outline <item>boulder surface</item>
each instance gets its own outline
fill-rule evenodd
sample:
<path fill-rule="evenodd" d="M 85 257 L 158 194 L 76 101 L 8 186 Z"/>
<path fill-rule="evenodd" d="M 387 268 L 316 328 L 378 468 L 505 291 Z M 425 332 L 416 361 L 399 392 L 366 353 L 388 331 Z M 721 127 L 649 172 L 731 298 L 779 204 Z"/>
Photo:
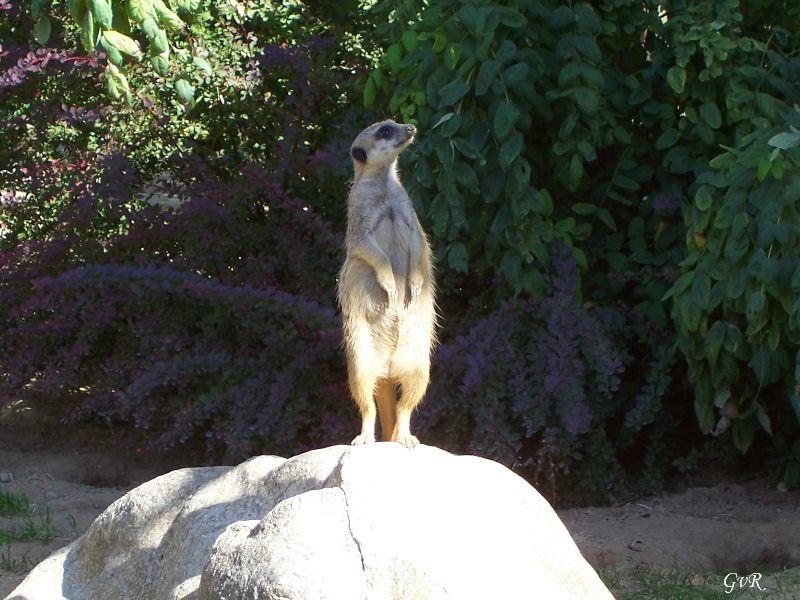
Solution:
<path fill-rule="evenodd" d="M 562 599 L 609 599 L 613 598 L 579 551 L 563 524 L 545 499 L 524 480 L 495 462 L 472 456 L 458 456 L 423 445 L 410 450 L 393 442 L 356 447 L 336 446 L 313 451 L 287 459 L 271 456 L 257 456 L 235 467 L 206 467 L 173 471 L 135 488 L 100 515 L 83 536 L 40 563 L 6 600 L 239 600 L 250 599 L 283 600 L 409 600 Z"/>

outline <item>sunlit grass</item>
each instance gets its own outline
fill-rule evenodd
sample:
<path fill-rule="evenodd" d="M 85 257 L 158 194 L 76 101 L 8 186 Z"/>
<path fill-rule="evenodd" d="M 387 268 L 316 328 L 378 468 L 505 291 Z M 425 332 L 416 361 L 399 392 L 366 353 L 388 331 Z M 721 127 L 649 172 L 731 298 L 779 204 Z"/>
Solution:
<path fill-rule="evenodd" d="M 640 565 L 627 573 L 613 568 L 601 569 L 600 574 L 604 582 L 618 600 L 699 600 L 746 599 L 795 600 L 800 598 L 800 567 L 788 570 L 768 572 L 764 569 L 760 583 L 761 589 L 746 587 L 742 588 L 725 588 L 725 574 L 699 573 L 675 566 L 665 570 L 646 565 Z M 733 583 L 734 579 L 729 577 L 728 582 Z"/>

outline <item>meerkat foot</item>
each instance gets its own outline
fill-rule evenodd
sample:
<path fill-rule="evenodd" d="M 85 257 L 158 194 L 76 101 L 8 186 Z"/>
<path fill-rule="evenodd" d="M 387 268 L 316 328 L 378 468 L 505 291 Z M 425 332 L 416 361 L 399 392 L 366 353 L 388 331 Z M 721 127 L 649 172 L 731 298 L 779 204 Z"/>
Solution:
<path fill-rule="evenodd" d="M 351 445 L 362 445 L 375 443 L 375 439 L 374 435 L 370 435 L 365 433 L 361 433 L 352 440 Z"/>
<path fill-rule="evenodd" d="M 409 433 L 410 434 L 403 434 L 396 437 L 395 441 L 407 448 L 412 448 L 420 444 L 420 443 L 417 437 Z"/>

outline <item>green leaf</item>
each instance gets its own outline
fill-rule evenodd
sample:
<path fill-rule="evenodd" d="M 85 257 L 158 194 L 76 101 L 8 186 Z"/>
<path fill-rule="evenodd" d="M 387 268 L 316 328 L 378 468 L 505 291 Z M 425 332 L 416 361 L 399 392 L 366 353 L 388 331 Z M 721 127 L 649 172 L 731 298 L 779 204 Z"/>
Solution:
<path fill-rule="evenodd" d="M 498 161 L 501 167 L 505 170 L 507 170 L 519 155 L 523 147 L 523 135 L 519 132 L 514 132 L 502 145 L 498 154 Z"/>
<path fill-rule="evenodd" d="M 431 129 L 435 129 L 441 125 L 445 123 L 453 117 L 456 113 L 452 112 L 447 112 L 441 117 L 437 121 L 432 127 Z"/>
<path fill-rule="evenodd" d="M 179 16 L 166 6 L 162 0 L 151 0 L 155 11 L 159 21 L 165 28 L 175 31 L 182 29 L 185 24 L 179 17 Z"/>
<path fill-rule="evenodd" d="M 593 33 L 599 33 L 601 29 L 601 22 L 595 11 L 587 4 L 576 4 L 574 7 L 575 14 L 577 18 L 578 27 L 589 31 Z"/>
<path fill-rule="evenodd" d="M 180 78 L 175 81 L 174 86 L 177 93 L 178 97 L 182 104 L 187 105 L 193 101 L 194 95 L 194 88 L 185 78 Z"/>
<path fill-rule="evenodd" d="M 772 121 L 777 123 L 779 116 L 779 101 L 774 97 L 765 93 L 758 93 L 756 96 L 756 103 L 762 114 Z"/>
<path fill-rule="evenodd" d="M 507 39 L 502 42 L 494 57 L 496 60 L 503 64 L 510 62 L 517 54 L 517 47 L 511 40 Z"/>
<path fill-rule="evenodd" d="M 36 22 L 33 31 L 34 37 L 37 42 L 42 45 L 46 44 L 50 36 L 51 30 L 51 23 L 50 18 L 46 15 L 41 15 Z"/>
<path fill-rule="evenodd" d="M 149 17 L 152 11 L 151 1 L 147 0 L 127 0 L 127 10 L 128 14 L 132 20 L 140 24 Z"/>
<path fill-rule="evenodd" d="M 112 30 L 107 30 L 102 32 L 102 37 L 108 45 L 109 44 L 115 48 L 120 52 L 131 56 L 138 57 L 141 55 L 141 51 L 137 42 L 128 36 Z"/>
<path fill-rule="evenodd" d="M 494 116 L 493 125 L 493 129 L 495 134 L 499 140 L 504 140 L 511 132 L 518 117 L 520 112 L 514 105 L 509 102 L 504 101 L 499 104 Z"/>
<path fill-rule="evenodd" d="M 718 408 L 722 408 L 727 403 L 731 396 L 731 392 L 729 388 L 725 388 L 717 391 L 714 397 L 714 406 Z"/>
<path fill-rule="evenodd" d="M 458 101 L 466 94 L 470 87 L 467 83 L 459 80 L 455 80 L 442 87 L 439 92 L 440 96 L 439 108 L 452 105 Z"/>
<path fill-rule="evenodd" d="M 734 420 L 732 429 L 734 444 L 742 453 L 746 452 L 752 443 L 755 431 L 755 424 L 752 419 L 738 418 Z"/>
<path fill-rule="evenodd" d="M 577 146 L 580 153 L 586 162 L 591 162 L 597 159 L 597 155 L 594 146 L 588 142 L 584 140 L 577 141 Z"/>
<path fill-rule="evenodd" d="M 759 321 L 759 317 L 765 306 L 765 296 L 763 292 L 759 291 L 755 291 L 749 296 L 746 309 L 746 314 L 749 321 L 754 322 Z"/>
<path fill-rule="evenodd" d="M 370 75 L 367 79 L 364 89 L 364 105 L 366 108 L 370 108 L 374 106 L 377 93 L 376 85 L 372 76 Z"/>
<path fill-rule="evenodd" d="M 385 56 L 385 61 L 391 72 L 396 73 L 400 70 L 403 53 L 402 48 L 400 44 L 393 44 L 387 48 Z"/>
<path fill-rule="evenodd" d="M 91 11 L 87 10 L 83 13 L 83 18 L 81 24 L 81 33 L 80 31 L 81 42 L 84 48 L 87 52 L 91 52 L 94 48 L 96 43 L 96 35 L 93 16 Z"/>
<path fill-rule="evenodd" d="M 576 19 L 571 9 L 567 6 L 561 5 L 551 12 L 548 18 L 548 24 L 555 29 L 564 29 L 574 23 Z"/>
<path fill-rule="evenodd" d="M 106 73 L 105 80 L 105 85 L 107 93 L 115 100 L 121 98 L 121 93 L 114 79 L 108 76 L 108 73 Z"/>
<path fill-rule="evenodd" d="M 695 271 L 689 271 L 680 276 L 670 290 L 665 294 L 662 300 L 665 300 L 671 296 L 677 296 L 682 294 L 689 288 L 693 281 L 695 276 Z"/>
<path fill-rule="evenodd" d="M 155 37 L 151 40 L 152 46 L 157 52 L 162 53 L 169 52 L 169 45 L 165 30 L 158 29 Z"/>
<path fill-rule="evenodd" d="M 704 103 L 700 108 L 700 115 L 707 125 L 713 129 L 718 129 L 722 123 L 722 116 L 716 104 L 712 102 Z"/>
<path fill-rule="evenodd" d="M 771 436 L 772 434 L 771 422 L 769 417 L 765 409 L 760 404 L 756 403 L 756 416 L 759 423 L 766 432 Z"/>
<path fill-rule="evenodd" d="M 764 294 L 760 290 L 752 293 L 748 299 L 746 310 L 748 325 L 746 333 L 749 337 L 762 330 L 769 320 L 769 308 L 766 303 Z"/>
<path fill-rule="evenodd" d="M 602 208 L 597 211 L 598 218 L 608 227 L 613 231 L 617 231 L 617 226 L 609 210 Z"/>
<path fill-rule="evenodd" d="M 192 63 L 201 70 L 202 70 L 205 75 L 209 76 L 213 75 L 213 69 L 211 65 L 208 60 L 203 57 L 195 54 L 192 58 Z"/>
<path fill-rule="evenodd" d="M 573 247 L 572 250 L 578 266 L 582 273 L 588 271 L 588 263 L 587 258 L 583 250 L 577 247 Z"/>
<path fill-rule="evenodd" d="M 107 60 L 117 66 L 121 66 L 124 60 L 122 55 L 114 46 L 109 43 L 102 37 L 100 38 L 99 45 L 107 55 Z"/>
<path fill-rule="evenodd" d="M 480 96 L 486 93 L 497 77 L 501 65 L 499 61 L 495 60 L 487 60 L 482 63 L 477 75 L 475 85 L 475 95 Z"/>
<path fill-rule="evenodd" d="M 127 9 L 124 4 L 123 0 L 112 0 L 112 25 L 114 30 L 127 35 L 130 34 L 130 22 Z"/>
<path fill-rule="evenodd" d="M 37 21 L 42 14 L 43 10 L 47 10 L 48 0 L 31 0 L 31 16 Z"/>
<path fill-rule="evenodd" d="M 587 215 L 594 214 L 597 210 L 597 206 L 590 203 L 586 203 L 578 202 L 571 205 L 571 209 L 578 215 Z"/>
<path fill-rule="evenodd" d="M 708 275 L 704 273 L 697 273 L 692 284 L 690 295 L 692 304 L 701 309 L 705 309 L 709 306 L 711 291 L 711 281 Z"/>
<path fill-rule="evenodd" d="M 705 354 L 709 362 L 712 367 L 716 364 L 719 353 L 725 338 L 727 327 L 724 321 L 716 321 L 709 330 L 705 340 Z"/>
<path fill-rule="evenodd" d="M 466 273 L 468 269 L 468 253 L 463 243 L 455 242 L 450 247 L 448 253 L 448 262 L 451 268 L 462 273 Z"/>
<path fill-rule="evenodd" d="M 95 23 L 102 29 L 109 29 L 112 27 L 113 13 L 111 5 L 108 0 L 88 0 L 88 4 L 93 15 Z"/>
<path fill-rule="evenodd" d="M 524 63 L 516 63 L 506 69 L 503 74 L 503 80 L 507 86 L 513 87 L 529 79 L 528 70 L 529 72 L 529 67 Z"/>
<path fill-rule="evenodd" d="M 595 40 L 591 37 L 584 35 L 580 35 L 575 38 L 575 46 L 579 52 L 594 62 L 599 62 L 602 58 L 602 54 L 600 49 Z"/>
<path fill-rule="evenodd" d="M 521 268 L 521 258 L 515 251 L 509 250 L 504 255 L 500 265 L 501 271 L 509 282 L 516 283 L 519 279 Z"/>
<path fill-rule="evenodd" d="M 66 0 L 68 8 L 73 19 L 76 23 L 81 24 L 83 20 L 83 16 L 86 8 L 85 0 Z"/>
<path fill-rule="evenodd" d="M 715 420 L 713 401 L 713 389 L 711 381 L 708 375 L 701 375 L 698 379 L 695 385 L 695 398 L 694 405 L 695 411 L 701 431 L 708 433 L 712 430 Z"/>
<path fill-rule="evenodd" d="M 708 210 L 712 204 L 713 198 L 711 192 L 711 187 L 703 185 L 697 191 L 694 196 L 695 204 L 698 208 L 702 211 Z"/>
<path fill-rule="evenodd" d="M 672 66 L 667 73 L 667 81 L 671 88 L 678 94 L 682 93 L 685 85 L 686 75 L 685 68 L 678 66 Z"/>
<path fill-rule="evenodd" d="M 402 36 L 402 42 L 408 52 L 411 52 L 415 50 L 418 44 L 418 37 L 416 32 L 412 30 L 407 30 Z"/>
<path fill-rule="evenodd" d="M 711 160 L 709 164 L 713 169 L 720 170 L 724 170 L 730 168 L 735 162 L 736 157 L 735 154 L 729 152 L 725 152 L 718 155 Z"/>
<path fill-rule="evenodd" d="M 150 56 L 150 60 L 151 64 L 156 72 L 161 75 L 164 76 L 168 75 L 169 71 L 169 63 L 167 59 L 166 53 L 163 53 Z"/>
<path fill-rule="evenodd" d="M 460 127 L 462 120 L 461 115 L 456 113 L 449 119 L 444 122 L 440 129 L 440 132 L 443 137 L 450 137 L 457 133 Z"/>
<path fill-rule="evenodd" d="M 575 191 L 579 186 L 584 174 L 582 157 L 578 154 L 573 154 L 570 160 L 567 171 L 567 184 L 570 190 Z"/>
<path fill-rule="evenodd" d="M 443 55 L 443 64 L 447 70 L 452 71 L 458 63 L 460 57 L 461 51 L 461 46 L 454 44 L 450 44 L 446 49 Z"/>
<path fill-rule="evenodd" d="M 656 141 L 655 146 L 657 150 L 662 150 L 668 148 L 672 146 L 678 141 L 679 137 L 678 131 L 672 128 L 663 132 Z"/>
<path fill-rule="evenodd" d="M 795 147 L 800 143 L 800 134 L 793 132 L 784 132 L 774 136 L 768 141 L 768 145 L 785 150 Z"/>
<path fill-rule="evenodd" d="M 475 148 L 473 144 L 467 140 L 461 137 L 452 138 L 452 142 L 456 149 L 463 155 L 469 158 L 476 159 L 479 155 L 479 150 Z"/>
<path fill-rule="evenodd" d="M 506 26 L 512 28 L 520 28 L 525 26 L 527 22 L 526 17 L 521 13 L 511 8 L 502 6 L 498 8 L 500 22 Z"/>

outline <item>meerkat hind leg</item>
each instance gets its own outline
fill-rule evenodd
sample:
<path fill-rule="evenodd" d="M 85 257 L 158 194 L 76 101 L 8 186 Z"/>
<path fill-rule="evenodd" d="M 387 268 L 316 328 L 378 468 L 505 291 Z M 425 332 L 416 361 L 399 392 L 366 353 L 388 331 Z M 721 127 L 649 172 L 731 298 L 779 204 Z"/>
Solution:
<path fill-rule="evenodd" d="M 376 389 L 375 398 L 381 425 L 381 441 L 391 441 L 395 427 L 396 420 L 397 400 L 397 396 L 396 383 L 390 379 L 381 379 L 378 383 Z"/>
<path fill-rule="evenodd" d="M 429 376 L 428 371 L 414 370 L 399 377 L 402 392 L 397 407 L 396 425 L 391 439 L 400 443 L 406 447 L 411 448 L 419 444 L 419 440 L 410 432 L 410 423 L 411 415 L 415 407 L 421 402 L 428 384 Z"/>
<path fill-rule="evenodd" d="M 351 375 L 351 380 L 350 384 L 351 392 L 359 408 L 362 419 L 361 433 L 350 443 L 356 445 L 366 444 L 375 442 L 375 432 L 376 410 L 374 396 L 377 378 L 363 371 Z"/>

